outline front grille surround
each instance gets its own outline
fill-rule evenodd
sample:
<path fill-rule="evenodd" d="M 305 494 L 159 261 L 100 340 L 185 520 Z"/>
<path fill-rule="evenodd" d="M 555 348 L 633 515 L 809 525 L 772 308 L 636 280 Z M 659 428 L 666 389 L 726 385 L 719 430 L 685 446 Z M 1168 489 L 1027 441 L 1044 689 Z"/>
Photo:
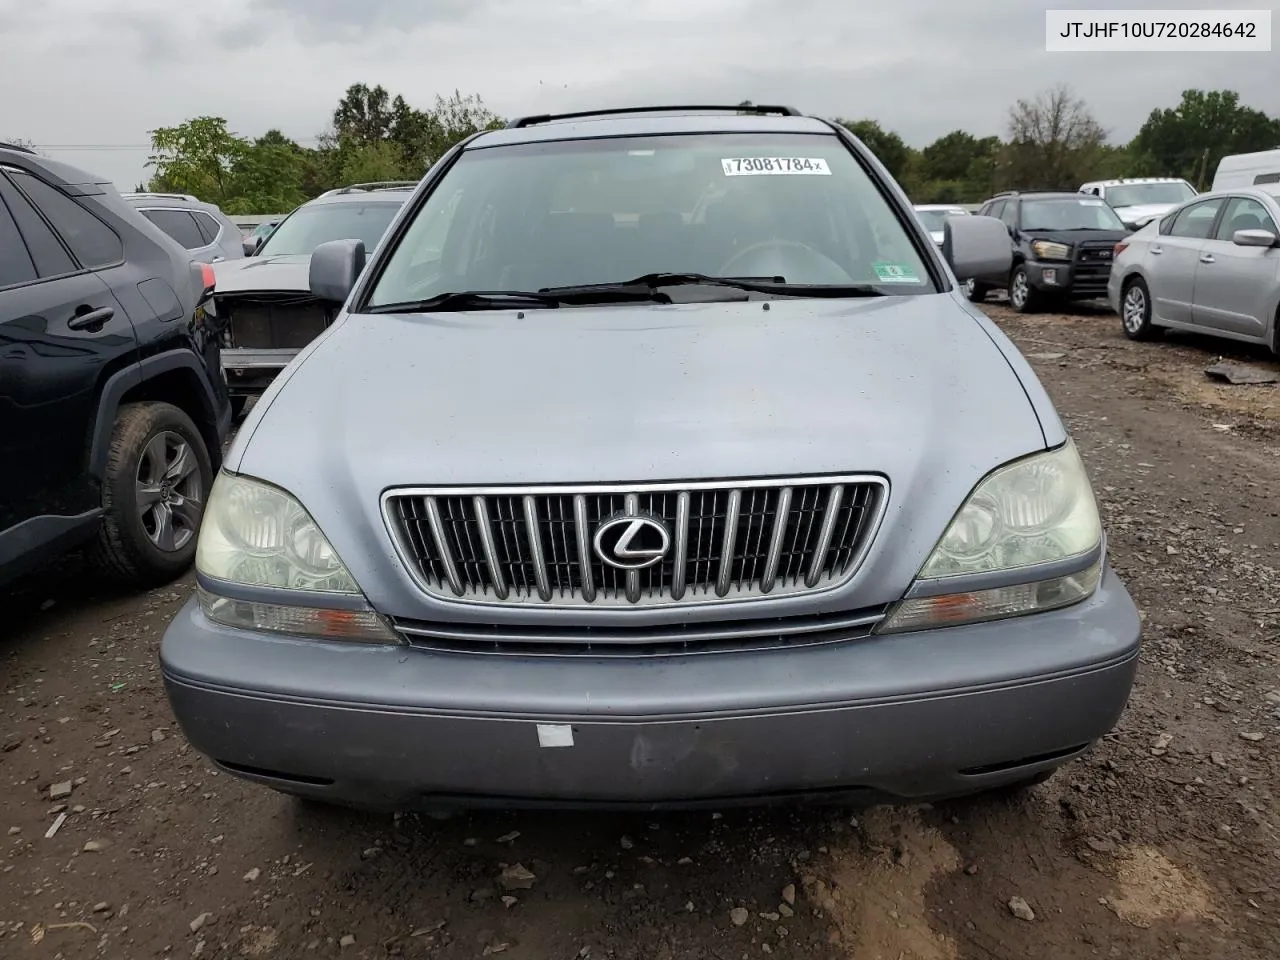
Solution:
<path fill-rule="evenodd" d="M 545 485 L 473 487 L 409 487 L 388 489 L 381 498 L 382 515 L 401 562 L 422 592 L 443 602 L 526 609 L 614 609 L 699 606 L 813 595 L 843 587 L 857 573 L 879 529 L 888 503 L 889 484 L 880 474 L 612 485 Z M 599 524 L 622 514 L 650 516 L 665 522 L 673 541 L 662 562 L 641 570 L 620 570 L 603 563 L 591 545 Z"/>

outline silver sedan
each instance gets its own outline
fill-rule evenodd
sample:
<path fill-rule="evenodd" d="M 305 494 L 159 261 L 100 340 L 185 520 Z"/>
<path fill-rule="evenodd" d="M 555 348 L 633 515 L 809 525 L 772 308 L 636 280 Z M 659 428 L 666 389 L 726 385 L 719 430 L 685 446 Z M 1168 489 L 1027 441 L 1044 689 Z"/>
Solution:
<path fill-rule="evenodd" d="M 1164 328 L 1192 330 L 1241 341 L 1261 343 L 1280 353 L 1280 199 L 1264 190 L 1249 187 L 1200 195 L 1117 244 L 1108 290 L 1110 305 L 1120 314 L 1125 335 L 1131 339 L 1148 339 Z"/>

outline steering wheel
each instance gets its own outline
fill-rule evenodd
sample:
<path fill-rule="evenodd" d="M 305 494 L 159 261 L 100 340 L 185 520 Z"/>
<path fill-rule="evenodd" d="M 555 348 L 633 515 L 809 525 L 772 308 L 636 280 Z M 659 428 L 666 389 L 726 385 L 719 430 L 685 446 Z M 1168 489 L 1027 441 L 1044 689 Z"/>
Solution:
<path fill-rule="evenodd" d="M 804 243 L 798 241 L 782 239 L 770 239 L 753 244 L 734 254 L 721 268 L 719 272 L 724 276 L 741 275 L 734 270 L 736 265 L 763 250 L 794 251 L 803 255 L 797 259 L 802 263 L 808 262 L 811 266 L 807 269 L 802 268 L 797 271 L 803 275 L 829 275 L 831 279 L 825 282 L 835 283 L 850 282 L 847 272 L 823 253 Z M 772 273 L 786 275 L 789 271 L 773 268 Z M 748 271 L 754 274 L 766 271 Z M 778 260 L 788 259 L 784 256 Z"/>

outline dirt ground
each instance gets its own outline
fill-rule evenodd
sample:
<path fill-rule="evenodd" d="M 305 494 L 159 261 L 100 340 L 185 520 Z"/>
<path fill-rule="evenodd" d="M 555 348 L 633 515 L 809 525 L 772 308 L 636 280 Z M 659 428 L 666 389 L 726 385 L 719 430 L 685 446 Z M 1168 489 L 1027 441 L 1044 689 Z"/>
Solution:
<path fill-rule="evenodd" d="M 988 309 L 1031 359 L 1067 420 L 1096 483 L 1114 562 L 1144 612 L 1145 646 L 1138 685 L 1120 725 L 1093 753 L 1026 795 L 907 809 L 778 809 L 655 816 L 480 813 L 444 822 L 313 810 L 218 774 L 187 746 L 171 720 L 158 675 L 156 651 L 164 626 L 191 587 L 188 580 L 143 596 L 102 595 L 74 558 L 0 596 L 0 958 L 301 957 L 506 957 L 515 960 L 747 958 L 768 954 L 854 960 L 1273 958 L 1280 955 L 1280 546 L 1280 386 L 1218 386 L 1202 370 L 1221 354 L 1276 368 L 1263 352 L 1183 336 L 1145 345 L 1124 341 L 1116 318 L 1097 308 L 1021 319 L 995 304 Z M 497 882 L 504 866 L 517 862 L 536 875 L 531 888 L 508 892 Z M 72 781 L 70 797 L 51 800 L 50 785 Z"/>

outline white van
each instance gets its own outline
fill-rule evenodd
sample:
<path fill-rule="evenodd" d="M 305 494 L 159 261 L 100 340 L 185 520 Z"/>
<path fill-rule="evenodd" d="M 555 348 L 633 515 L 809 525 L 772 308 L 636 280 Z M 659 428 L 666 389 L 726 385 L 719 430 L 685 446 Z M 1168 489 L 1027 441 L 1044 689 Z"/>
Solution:
<path fill-rule="evenodd" d="M 1272 150 L 1224 157 L 1218 166 L 1212 186 L 1213 191 L 1228 190 L 1246 186 L 1259 186 L 1269 193 L 1280 195 L 1280 147 Z"/>

